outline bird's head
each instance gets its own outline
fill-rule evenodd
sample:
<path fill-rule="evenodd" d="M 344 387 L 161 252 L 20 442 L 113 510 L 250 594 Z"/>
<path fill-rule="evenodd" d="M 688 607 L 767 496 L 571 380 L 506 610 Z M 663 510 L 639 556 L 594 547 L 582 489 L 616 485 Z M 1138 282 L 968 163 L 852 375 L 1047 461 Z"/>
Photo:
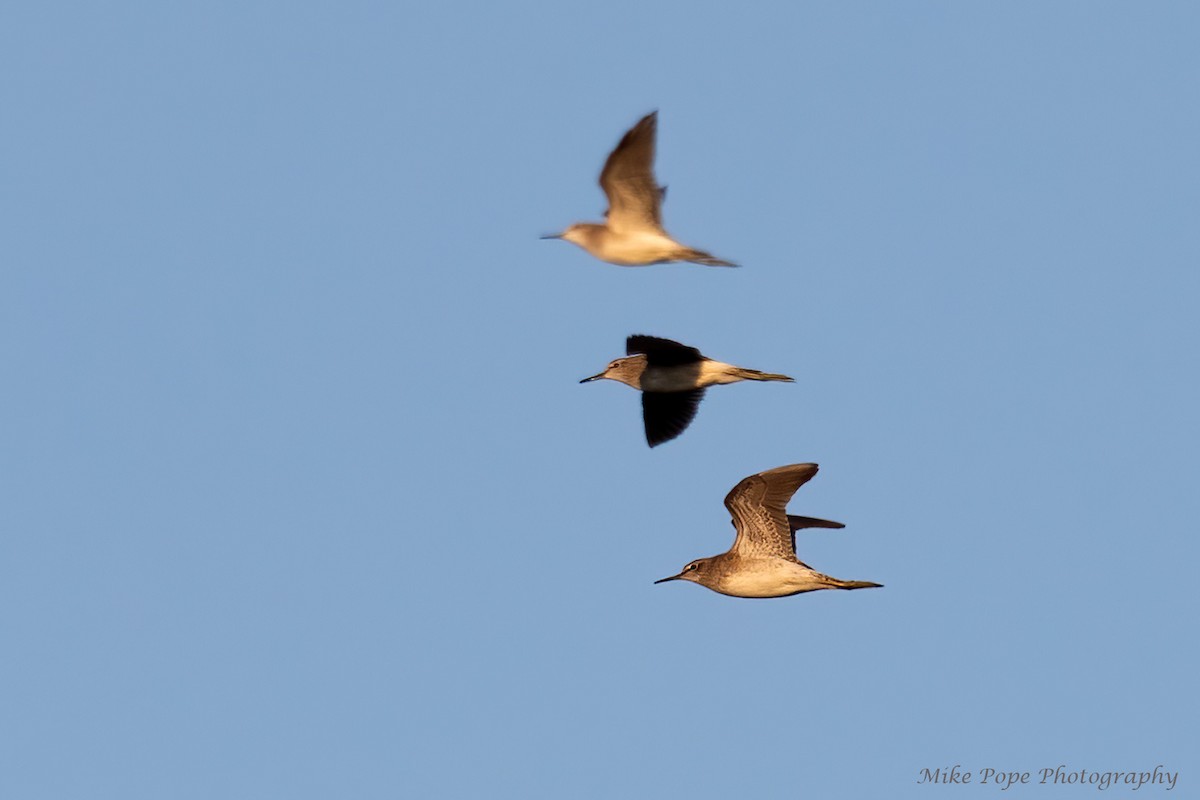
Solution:
<path fill-rule="evenodd" d="M 625 383 L 635 388 L 640 388 L 640 378 L 646 367 L 647 357 L 643 354 L 637 354 L 627 357 L 615 359 L 600 373 L 581 380 L 580 384 L 601 379 L 610 379 Z"/>
<path fill-rule="evenodd" d="M 604 227 L 588 223 L 576 223 L 571 225 L 561 232 L 556 234 L 551 234 L 540 237 L 542 239 L 561 239 L 575 244 L 581 246 L 585 246 L 585 244 L 593 234 L 593 230 L 597 228 Z"/>
<path fill-rule="evenodd" d="M 712 569 L 714 558 L 703 558 L 692 561 L 683 568 L 679 574 L 658 580 L 653 583 L 657 584 L 677 580 L 684 580 L 706 585 L 714 574 Z"/>

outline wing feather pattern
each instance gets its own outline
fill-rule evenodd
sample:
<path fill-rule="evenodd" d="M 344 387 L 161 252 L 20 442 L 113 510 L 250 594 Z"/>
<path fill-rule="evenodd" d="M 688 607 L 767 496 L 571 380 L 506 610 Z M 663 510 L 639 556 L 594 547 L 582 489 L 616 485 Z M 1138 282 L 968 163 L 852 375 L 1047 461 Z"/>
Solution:
<path fill-rule="evenodd" d="M 818 470 L 817 464 L 807 463 L 780 467 L 745 478 L 726 496 L 725 504 L 733 519 L 738 534 L 730 552 L 749 557 L 775 557 L 795 561 L 794 534 L 785 508 L 798 488 L 815 476 Z M 797 520 L 812 521 L 798 516 Z"/>
<path fill-rule="evenodd" d="M 599 178 L 599 184 L 609 200 L 609 208 L 606 212 L 607 224 L 614 232 L 649 231 L 663 233 L 661 218 L 661 204 L 665 189 L 657 184 L 653 169 L 655 154 L 657 115 L 656 111 L 647 115 L 628 131 L 608 157 Z"/>

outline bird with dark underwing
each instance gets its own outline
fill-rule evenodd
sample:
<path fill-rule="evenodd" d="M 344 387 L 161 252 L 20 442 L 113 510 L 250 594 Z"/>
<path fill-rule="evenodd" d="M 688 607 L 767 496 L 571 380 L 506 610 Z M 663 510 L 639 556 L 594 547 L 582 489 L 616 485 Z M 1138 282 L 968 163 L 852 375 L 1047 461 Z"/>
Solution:
<path fill-rule="evenodd" d="M 583 383 L 604 379 L 619 381 L 641 391 L 645 432 L 648 445 L 652 447 L 675 438 L 686 429 L 694 417 L 707 387 L 746 380 L 793 382 L 789 376 L 744 368 L 705 357 L 695 348 L 667 339 L 643 335 L 632 335 L 627 338 L 627 356 L 612 361 L 604 371 L 579 381 Z"/>

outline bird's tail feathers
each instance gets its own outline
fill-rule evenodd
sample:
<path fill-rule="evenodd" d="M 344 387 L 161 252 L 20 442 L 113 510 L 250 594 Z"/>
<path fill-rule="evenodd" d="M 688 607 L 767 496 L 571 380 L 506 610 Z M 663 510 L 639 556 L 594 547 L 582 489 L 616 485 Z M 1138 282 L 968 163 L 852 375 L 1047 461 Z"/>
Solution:
<path fill-rule="evenodd" d="M 826 576 L 831 587 L 848 590 L 867 588 L 882 588 L 882 584 L 866 581 L 846 580 L 842 580 Z"/>
<path fill-rule="evenodd" d="M 794 379 L 788 376 L 780 374 L 766 373 L 761 371 L 739 367 L 737 374 L 739 378 L 747 380 L 764 381 L 775 381 L 794 382 Z"/>
<path fill-rule="evenodd" d="M 679 255 L 679 260 L 695 263 L 707 266 L 734 267 L 740 266 L 738 264 L 717 258 L 704 251 L 690 248 Z"/>

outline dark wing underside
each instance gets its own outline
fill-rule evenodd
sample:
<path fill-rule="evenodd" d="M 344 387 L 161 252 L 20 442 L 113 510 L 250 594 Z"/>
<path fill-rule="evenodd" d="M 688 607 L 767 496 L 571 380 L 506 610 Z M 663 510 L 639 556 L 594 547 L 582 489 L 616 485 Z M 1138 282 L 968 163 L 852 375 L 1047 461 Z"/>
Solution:
<path fill-rule="evenodd" d="M 790 531 L 791 539 L 792 553 L 796 554 L 796 546 L 795 535 L 797 530 L 808 528 L 819 528 L 840 529 L 845 527 L 844 524 L 832 521 L 793 515 L 787 515 L 787 519 Z"/>
<path fill-rule="evenodd" d="M 643 414 L 646 438 L 650 448 L 679 436 L 688 426 L 694 417 L 704 393 L 704 388 L 686 391 L 662 393 L 654 392 L 642 392 Z"/>
<path fill-rule="evenodd" d="M 745 478 L 726 497 L 725 504 L 733 519 L 737 535 L 731 551 L 747 556 L 795 559 L 794 534 L 785 507 L 798 488 L 812 478 L 818 471 L 817 464 L 796 464 L 773 469 Z M 797 516 L 797 520 L 809 520 Z"/>
<path fill-rule="evenodd" d="M 651 112 L 627 132 L 609 156 L 599 178 L 599 182 L 609 201 L 609 209 L 605 212 L 609 227 L 616 231 L 646 230 L 661 231 L 661 205 L 664 189 L 657 184 L 653 171 L 655 148 L 657 112 Z"/>
<path fill-rule="evenodd" d="M 792 532 L 805 528 L 818 528 L 841 529 L 846 527 L 843 523 L 815 518 L 791 515 L 787 515 L 789 526 Z"/>
<path fill-rule="evenodd" d="M 704 357 L 697 348 L 687 346 L 671 340 L 644 335 L 632 335 L 627 338 L 627 355 L 640 354 L 646 354 L 648 365 L 667 367 L 691 364 L 704 360 Z"/>

